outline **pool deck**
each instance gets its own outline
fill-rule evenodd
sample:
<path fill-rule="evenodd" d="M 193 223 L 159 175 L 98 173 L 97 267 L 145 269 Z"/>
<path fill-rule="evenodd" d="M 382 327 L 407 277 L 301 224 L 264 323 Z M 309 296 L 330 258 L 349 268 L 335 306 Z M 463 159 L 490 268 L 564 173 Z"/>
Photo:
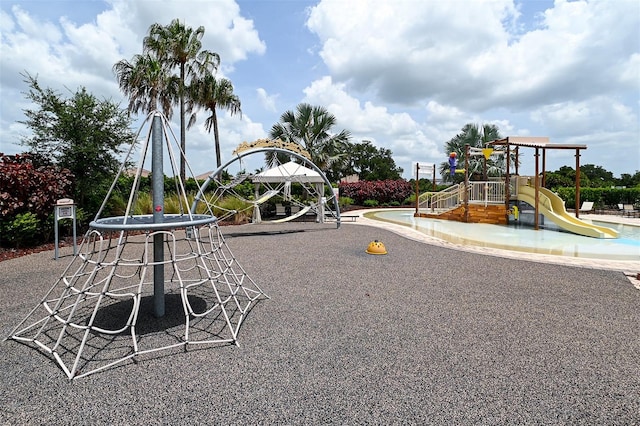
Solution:
<path fill-rule="evenodd" d="M 507 258 L 520 259 L 544 263 L 548 263 L 587 268 L 622 271 L 627 276 L 634 286 L 640 290 L 640 282 L 637 278 L 640 273 L 640 261 L 620 261 L 604 259 L 583 258 L 522 252 L 457 244 L 449 242 L 430 236 L 406 226 L 391 223 L 367 218 L 364 214 L 376 210 L 370 209 L 349 211 L 347 215 L 359 217 L 356 224 L 384 228 L 410 239 L 439 246 L 481 254 Z M 623 217 L 622 215 L 580 214 L 581 219 L 635 226 L 640 226 L 640 218 Z"/>

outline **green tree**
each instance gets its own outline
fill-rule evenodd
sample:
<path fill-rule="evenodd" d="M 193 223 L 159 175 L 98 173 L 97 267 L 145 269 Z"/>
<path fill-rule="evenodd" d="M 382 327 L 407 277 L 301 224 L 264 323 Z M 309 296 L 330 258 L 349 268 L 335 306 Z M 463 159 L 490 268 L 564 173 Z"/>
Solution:
<path fill-rule="evenodd" d="M 188 110 L 193 112 L 193 108 L 202 107 L 209 111 L 210 115 L 204 122 L 205 127 L 210 133 L 213 128 L 217 168 L 221 166 L 221 157 L 217 114 L 216 109 L 223 109 L 229 111 L 231 115 L 238 114 L 242 115 L 240 98 L 234 94 L 232 82 L 225 78 L 217 79 L 212 73 L 206 73 L 205 75 L 193 78 L 189 89 L 189 105 Z M 188 126 L 190 127 L 196 122 L 196 114 L 192 113 Z"/>
<path fill-rule="evenodd" d="M 464 168 L 465 160 L 465 147 L 467 144 L 472 148 L 484 148 L 486 144 L 501 137 L 497 126 L 489 124 L 480 125 L 469 123 L 462 128 L 461 132 L 445 144 L 445 152 L 448 154 L 454 151 L 457 155 L 459 168 Z M 498 176 L 504 174 L 506 169 L 506 164 L 503 158 L 494 159 L 493 157 L 486 161 L 486 171 L 488 176 Z M 469 175 L 478 175 L 483 176 L 485 161 L 483 156 L 474 156 L 469 158 L 469 162 L 468 171 Z M 444 181 L 460 181 L 463 177 L 451 177 L 448 160 L 440 164 L 439 170 Z"/>
<path fill-rule="evenodd" d="M 545 175 L 545 187 L 549 189 L 553 189 L 561 187 L 574 187 L 574 180 L 573 180 L 567 176 L 561 173 L 555 172 L 547 172 Z M 574 178 L 575 180 L 575 172 L 574 174 Z"/>
<path fill-rule="evenodd" d="M 616 184 L 619 186 L 625 186 L 628 188 L 636 187 L 640 187 L 640 171 L 635 171 L 637 172 L 633 175 L 627 174 L 626 173 L 622 174 L 620 179 L 616 180 Z"/>
<path fill-rule="evenodd" d="M 612 173 L 606 170 L 602 167 L 591 164 L 587 164 L 580 166 L 581 175 L 588 177 L 591 187 L 609 187 L 615 183 L 615 179 Z"/>
<path fill-rule="evenodd" d="M 67 99 L 49 88 L 42 88 L 36 78 L 27 73 L 23 75 L 29 87 L 26 98 L 34 103 L 39 108 L 23 110 L 27 119 L 21 122 L 31 129 L 33 135 L 23 138 L 22 144 L 27 146 L 38 156 L 50 159 L 56 166 L 70 170 L 75 177 L 74 199 L 86 212 L 95 213 L 102 201 L 103 188 L 109 185 L 120 167 L 119 155 L 123 152 L 123 145 L 134 143 L 134 134 L 130 131 L 131 121 L 127 113 L 110 100 L 99 100 L 82 86 Z"/>
<path fill-rule="evenodd" d="M 186 128 L 185 105 L 187 89 L 190 79 L 216 71 L 220 61 L 219 54 L 207 50 L 203 50 L 201 40 L 206 29 L 202 26 L 193 29 L 180 22 L 179 19 L 173 19 L 169 25 L 165 26 L 156 23 L 150 26 L 148 36 L 143 40 L 144 52 L 155 54 L 162 64 L 167 66 L 172 70 L 178 67 L 178 79 L 177 96 L 180 112 L 180 146 L 183 153 L 180 157 L 180 178 L 184 182 L 185 178 Z"/>
<path fill-rule="evenodd" d="M 336 123 L 336 118 L 323 107 L 315 106 L 306 103 L 302 103 L 297 106 L 296 111 L 286 111 L 281 117 L 279 122 L 272 127 L 269 136 L 273 139 L 278 138 L 286 142 L 292 142 L 300 145 L 309 152 L 312 162 L 325 173 L 329 172 L 333 164 L 345 160 L 346 156 L 347 143 L 350 139 L 350 132 L 343 130 L 336 134 L 330 132 Z M 272 167 L 275 163 L 275 158 L 271 157 L 266 160 Z"/>
<path fill-rule="evenodd" d="M 377 148 L 369 141 L 364 141 L 361 143 L 349 144 L 347 152 L 348 156 L 349 166 L 346 173 L 343 173 L 342 176 L 354 173 L 358 174 L 360 180 L 395 180 L 400 179 L 403 172 L 402 168 L 398 167 L 392 157 L 392 151 L 385 148 Z"/>
<path fill-rule="evenodd" d="M 546 173 L 545 178 L 547 188 L 570 187 L 575 187 L 576 175 L 575 169 L 569 166 L 563 166 L 554 172 Z M 589 175 L 581 173 L 580 182 L 580 186 L 583 188 L 591 187 Z M 584 169 L 581 167 L 581 172 Z"/>

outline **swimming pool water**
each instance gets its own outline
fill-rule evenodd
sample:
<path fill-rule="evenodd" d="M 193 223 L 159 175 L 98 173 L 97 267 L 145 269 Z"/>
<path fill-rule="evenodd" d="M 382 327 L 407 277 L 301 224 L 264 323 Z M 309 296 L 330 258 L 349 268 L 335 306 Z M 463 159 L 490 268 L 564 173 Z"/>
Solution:
<path fill-rule="evenodd" d="M 609 227 L 618 231 L 619 239 L 600 239 L 582 236 L 570 233 L 544 229 L 536 230 L 529 227 L 514 225 L 501 225 L 466 223 L 444 220 L 414 217 L 414 209 L 390 209 L 370 212 L 365 214 L 367 218 L 392 222 L 410 227 L 427 235 L 457 244 L 496 248 L 507 250 L 585 258 L 616 260 L 640 260 L 640 227 L 593 221 L 597 225 Z"/>

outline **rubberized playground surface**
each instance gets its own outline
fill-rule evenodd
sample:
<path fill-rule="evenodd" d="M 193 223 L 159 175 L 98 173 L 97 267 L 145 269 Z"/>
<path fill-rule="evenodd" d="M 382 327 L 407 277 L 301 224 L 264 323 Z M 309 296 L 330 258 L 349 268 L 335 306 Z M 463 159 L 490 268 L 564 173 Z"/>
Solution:
<path fill-rule="evenodd" d="M 638 333 L 640 293 L 619 270 L 598 269 L 491 256 L 424 243 L 359 220 L 336 229 L 334 224 L 296 223 L 233 226 L 223 230 L 230 248 L 271 299 L 258 303 L 240 330 L 239 345 L 162 353 L 72 382 L 68 381 L 54 362 L 34 349 L 12 341 L 0 343 L 0 424 L 49 424 L 63 421 L 72 424 L 242 423 L 263 424 L 634 424 L 640 412 L 640 341 Z M 50 251 L 0 262 L 0 329 L 4 336 L 34 306 L 70 261 L 68 248 L 57 262 Z M 389 254 L 375 257 L 364 252 L 374 238 L 383 241 Z M 159 322 L 148 328 L 160 338 L 171 333 L 175 324 Z"/>

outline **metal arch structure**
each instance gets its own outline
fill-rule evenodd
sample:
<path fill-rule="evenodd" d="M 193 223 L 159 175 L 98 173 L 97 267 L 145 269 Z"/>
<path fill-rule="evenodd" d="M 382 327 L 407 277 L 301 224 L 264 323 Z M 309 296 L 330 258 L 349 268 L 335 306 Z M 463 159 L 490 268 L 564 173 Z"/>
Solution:
<path fill-rule="evenodd" d="M 284 148 L 276 146 L 267 146 L 263 145 L 239 151 L 234 151 L 235 156 L 212 172 L 200 187 L 195 197 L 191 207 L 191 213 L 196 214 L 198 203 L 203 202 L 206 189 L 214 181 L 216 176 L 220 175 L 222 171 L 232 164 L 239 161 L 243 158 L 258 153 L 274 152 L 287 155 L 295 158 L 301 161 L 306 165 L 310 166 L 312 170 L 318 173 L 322 177 L 324 184 L 329 188 L 333 187 L 324 173 L 308 158 L 300 153 Z M 336 227 L 339 228 L 341 224 L 339 205 L 338 198 L 333 194 L 326 199 L 326 203 L 333 201 L 334 210 L 334 214 L 336 221 Z"/>

